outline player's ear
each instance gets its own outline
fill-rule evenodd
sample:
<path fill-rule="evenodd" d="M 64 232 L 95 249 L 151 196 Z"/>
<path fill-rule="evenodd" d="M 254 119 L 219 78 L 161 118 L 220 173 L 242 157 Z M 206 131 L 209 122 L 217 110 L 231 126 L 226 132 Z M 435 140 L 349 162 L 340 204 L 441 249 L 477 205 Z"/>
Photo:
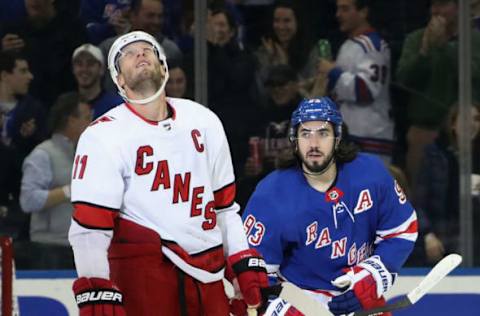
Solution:
<path fill-rule="evenodd" d="M 119 85 L 119 86 L 123 88 L 123 87 L 125 84 L 125 80 L 123 76 L 123 74 L 119 73 L 117 77 L 117 81 Z"/>

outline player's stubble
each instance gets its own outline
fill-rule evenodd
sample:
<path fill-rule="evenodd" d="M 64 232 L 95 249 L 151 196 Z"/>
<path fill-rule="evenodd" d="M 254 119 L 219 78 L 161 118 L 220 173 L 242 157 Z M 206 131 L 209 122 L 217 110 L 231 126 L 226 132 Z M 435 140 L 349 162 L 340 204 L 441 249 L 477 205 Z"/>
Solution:
<path fill-rule="evenodd" d="M 314 174 L 322 173 L 326 171 L 326 170 L 331 164 L 334 158 L 335 141 L 334 141 L 331 149 L 327 155 L 323 153 L 316 147 L 310 149 L 304 154 L 297 147 L 297 153 L 301 160 L 303 165 L 303 168 L 307 171 Z M 322 161 L 316 161 L 318 160 L 310 161 L 307 159 L 308 155 L 314 153 L 323 154 L 324 158 Z"/>
<path fill-rule="evenodd" d="M 126 85 L 133 91 L 139 94 L 148 96 L 152 91 L 157 91 L 162 84 L 165 77 L 165 73 L 160 63 L 155 63 L 154 67 L 143 67 L 139 73 L 137 74 L 126 75 L 125 78 Z"/>

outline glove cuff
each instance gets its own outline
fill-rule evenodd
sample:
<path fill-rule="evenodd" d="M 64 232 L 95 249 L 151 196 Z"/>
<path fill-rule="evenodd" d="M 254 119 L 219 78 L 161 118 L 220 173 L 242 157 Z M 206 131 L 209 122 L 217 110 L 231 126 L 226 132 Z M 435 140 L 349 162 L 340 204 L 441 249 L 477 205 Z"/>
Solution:
<path fill-rule="evenodd" d="M 237 276 L 242 273 L 246 271 L 254 271 L 267 273 L 265 261 L 255 249 L 247 249 L 232 255 L 228 258 L 228 263 Z"/>
<path fill-rule="evenodd" d="M 92 304 L 96 304 L 123 305 L 123 295 L 118 289 L 110 280 L 99 278 L 87 278 L 83 277 L 76 280 L 73 285 L 73 291 L 75 295 L 76 302 L 79 307 L 86 305 Z"/>
<path fill-rule="evenodd" d="M 376 292 L 377 298 L 379 298 L 390 289 L 393 285 L 395 278 L 393 274 L 389 272 L 383 263 L 378 255 L 376 255 L 368 258 L 358 264 L 358 266 L 368 271 L 372 276 L 375 281 L 376 285 Z"/>

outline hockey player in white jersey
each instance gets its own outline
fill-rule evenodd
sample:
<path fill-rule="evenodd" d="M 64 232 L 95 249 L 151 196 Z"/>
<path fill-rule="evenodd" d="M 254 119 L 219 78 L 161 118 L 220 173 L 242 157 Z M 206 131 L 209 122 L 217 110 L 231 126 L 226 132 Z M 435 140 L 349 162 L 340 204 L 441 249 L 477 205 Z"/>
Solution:
<path fill-rule="evenodd" d="M 381 37 L 379 33 L 373 29 L 368 20 L 370 12 L 370 0 L 337 0 L 337 18 L 339 22 L 341 31 L 349 37 L 342 45 L 334 63 L 325 59 L 320 60 L 318 67 L 319 72 L 328 74 L 328 84 L 327 89 L 340 106 L 341 112 L 352 139 L 359 144 L 363 151 L 374 153 L 383 156 L 388 163 L 393 149 L 394 125 L 390 115 L 391 108 L 389 92 L 390 72 L 390 50 L 387 44 Z"/>
<path fill-rule="evenodd" d="M 235 185 L 229 148 L 221 122 L 213 112 L 193 101 L 165 97 L 164 89 L 169 74 L 163 50 L 154 38 L 144 32 L 136 31 L 121 36 L 112 45 L 108 58 L 110 74 L 125 102 L 98 119 L 82 134 L 77 148 L 72 175 L 72 202 L 75 208 L 69 234 L 79 278 L 74 282 L 73 289 L 82 316 L 114 315 L 223 316 L 229 315 L 229 305 L 222 282 L 226 266 L 229 278 L 236 278 L 245 303 L 256 308 L 261 302 L 260 287 L 268 285 L 264 261 L 255 250 L 249 249 L 235 202 Z"/>

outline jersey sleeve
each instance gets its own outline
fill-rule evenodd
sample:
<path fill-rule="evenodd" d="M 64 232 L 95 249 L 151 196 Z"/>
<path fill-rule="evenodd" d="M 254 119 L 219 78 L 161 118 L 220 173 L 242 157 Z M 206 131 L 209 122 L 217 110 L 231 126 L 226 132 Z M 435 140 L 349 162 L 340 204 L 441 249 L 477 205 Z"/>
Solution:
<path fill-rule="evenodd" d="M 120 159 L 120 153 L 113 155 L 111 146 L 109 146 L 97 135 L 90 130 L 91 126 L 81 137 L 78 144 L 74 160 L 74 164 L 72 170 L 71 193 L 71 199 L 75 209 L 73 215 L 73 219 L 80 225 L 88 228 L 103 229 L 113 229 L 113 219 L 117 216 L 123 200 L 124 184 Z"/>
<path fill-rule="evenodd" d="M 378 191 L 380 195 L 379 215 L 376 232 L 376 237 L 374 254 L 379 255 L 389 271 L 396 274 L 407 259 L 413 249 L 417 236 L 417 217 L 414 209 L 408 200 L 403 190 L 398 183 L 388 172 L 382 165 L 381 167 L 384 171 L 380 183 L 380 187 Z"/>
<path fill-rule="evenodd" d="M 282 240 L 282 227 L 281 216 L 277 216 L 276 208 L 274 200 L 275 196 L 266 192 L 262 185 L 259 185 L 248 202 L 242 217 L 245 231 L 247 235 L 247 240 L 250 246 L 257 249 L 263 256 L 267 264 L 267 269 L 269 273 L 275 272 L 283 261 L 283 255 L 285 246 Z"/>
<path fill-rule="evenodd" d="M 360 104 L 368 104 L 374 101 L 381 92 L 384 85 L 388 84 L 390 68 L 390 56 L 389 49 L 382 40 L 377 49 L 366 36 L 360 36 L 362 37 L 351 39 L 359 45 L 351 46 L 352 50 L 348 53 L 351 58 L 352 62 L 355 66 L 350 70 L 345 70 L 338 67 L 334 68 L 328 75 L 329 79 L 328 89 L 334 93 L 339 101 L 354 102 Z"/>

